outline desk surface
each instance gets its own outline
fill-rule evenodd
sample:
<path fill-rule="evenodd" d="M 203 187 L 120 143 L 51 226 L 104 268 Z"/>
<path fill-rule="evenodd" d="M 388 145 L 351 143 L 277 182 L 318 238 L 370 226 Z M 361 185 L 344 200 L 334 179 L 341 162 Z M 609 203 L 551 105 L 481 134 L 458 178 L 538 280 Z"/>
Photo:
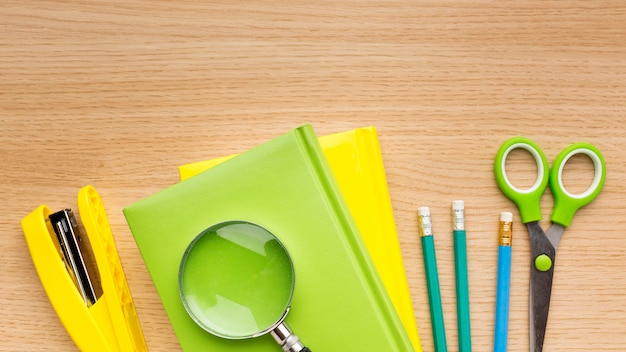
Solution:
<path fill-rule="evenodd" d="M 0 157 L 3 166 L 0 181 L 2 269 L 0 273 L 1 336 L 0 351 L 75 350 L 48 302 L 32 264 L 18 221 L 40 203 L 55 208 L 74 206 L 78 188 L 92 183 L 103 197 L 150 351 L 174 351 L 180 348 L 122 214 L 122 208 L 177 181 L 177 165 L 244 151 L 303 123 L 312 123 L 320 135 L 371 125 L 377 126 L 417 322 L 425 351 L 433 351 L 420 241 L 417 236 L 416 208 L 430 205 L 433 217 L 449 349 L 455 351 L 457 340 L 450 207 L 452 199 L 465 199 L 467 209 L 468 251 L 474 351 L 492 350 L 497 249 L 497 220 L 501 210 L 515 213 L 509 346 L 511 351 L 528 351 L 528 280 L 529 244 L 515 206 L 498 191 L 491 166 L 498 146 L 511 135 L 526 135 L 541 145 L 551 161 L 564 146 L 583 140 L 595 144 L 604 154 L 609 172 L 604 190 L 596 201 L 580 211 L 561 241 L 545 351 L 599 350 L 622 351 L 626 345 L 626 237 L 620 228 L 625 226 L 626 165 L 623 153 L 626 141 L 626 7 L 621 1 L 513 2 L 364 1 L 311 3 L 307 1 L 201 4 L 171 1 L 108 2 L 4 1 L 0 9 Z M 590 181 L 591 168 L 584 160 L 571 166 L 590 178 L 569 179 L 574 189 Z M 543 217 L 549 217 L 552 196 L 543 198 Z"/>

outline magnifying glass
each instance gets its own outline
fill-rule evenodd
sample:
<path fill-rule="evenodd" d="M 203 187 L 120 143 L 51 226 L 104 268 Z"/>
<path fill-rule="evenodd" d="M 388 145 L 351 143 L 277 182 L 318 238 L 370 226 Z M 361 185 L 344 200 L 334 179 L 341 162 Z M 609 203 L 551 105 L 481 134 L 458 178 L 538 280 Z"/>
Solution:
<path fill-rule="evenodd" d="M 200 233 L 188 246 L 181 260 L 178 277 L 178 283 L 181 300 L 189 316 L 204 330 L 216 336 L 229 339 L 241 339 L 257 337 L 269 332 L 281 346 L 284 352 L 310 352 L 283 322 L 290 308 L 295 285 L 295 273 L 292 260 L 283 244 L 268 230 L 256 224 L 244 221 L 228 221 L 213 225 Z"/>

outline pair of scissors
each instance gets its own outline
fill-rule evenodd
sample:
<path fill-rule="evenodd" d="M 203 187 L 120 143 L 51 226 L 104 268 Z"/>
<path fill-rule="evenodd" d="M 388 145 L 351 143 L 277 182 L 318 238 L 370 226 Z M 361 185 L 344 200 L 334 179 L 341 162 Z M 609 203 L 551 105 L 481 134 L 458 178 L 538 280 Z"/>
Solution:
<path fill-rule="evenodd" d="M 527 226 L 531 247 L 529 323 L 530 327 L 530 352 L 542 352 L 546 329 L 554 271 L 555 258 L 557 247 L 565 228 L 569 226 L 576 211 L 596 198 L 604 184 L 606 172 L 605 162 L 601 153 L 596 147 L 588 143 L 575 143 L 559 153 L 550 169 L 546 158 L 539 146 L 526 137 L 514 137 L 502 144 L 496 156 L 494 168 L 497 183 L 504 194 L 517 205 L 522 222 Z M 538 175 L 534 184 L 529 189 L 521 189 L 514 186 L 506 175 L 506 159 L 510 152 L 520 148 L 528 151 L 536 161 Z M 570 158 L 579 154 L 584 154 L 590 158 L 594 166 L 594 178 L 588 188 L 580 194 L 573 194 L 567 191 L 563 183 L 564 166 Z M 540 224 L 541 216 L 540 200 L 549 182 L 554 199 L 554 206 L 551 218 L 552 225 L 545 233 Z"/>

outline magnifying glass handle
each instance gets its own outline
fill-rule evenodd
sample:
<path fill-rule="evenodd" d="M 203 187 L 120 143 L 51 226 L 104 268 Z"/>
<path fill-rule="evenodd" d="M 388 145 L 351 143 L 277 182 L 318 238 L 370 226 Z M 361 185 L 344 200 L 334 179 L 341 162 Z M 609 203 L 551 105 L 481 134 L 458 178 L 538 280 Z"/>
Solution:
<path fill-rule="evenodd" d="M 281 346 L 284 352 L 311 352 L 309 348 L 306 347 L 300 342 L 298 337 L 288 328 L 284 322 L 282 322 L 274 328 L 270 333 L 274 338 Z"/>

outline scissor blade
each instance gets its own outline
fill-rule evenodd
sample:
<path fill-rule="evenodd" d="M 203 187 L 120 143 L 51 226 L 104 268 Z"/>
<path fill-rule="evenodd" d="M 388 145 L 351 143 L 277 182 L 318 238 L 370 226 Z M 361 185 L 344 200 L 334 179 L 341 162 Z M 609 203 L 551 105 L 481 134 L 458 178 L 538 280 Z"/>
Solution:
<path fill-rule="evenodd" d="M 530 307 L 529 311 L 530 339 L 530 352 L 542 352 L 548 317 L 554 269 L 555 249 L 550 242 L 537 222 L 527 224 L 531 243 L 531 250 L 532 256 L 531 260 L 530 281 Z M 535 261 L 541 255 L 543 259 L 548 258 L 549 265 L 546 265 L 546 261 Z"/>
<path fill-rule="evenodd" d="M 546 272 L 541 272 L 536 269 L 533 264 L 531 268 L 530 289 L 530 352 L 542 352 L 547 323 L 550 301 L 553 276 L 553 269 Z"/>

